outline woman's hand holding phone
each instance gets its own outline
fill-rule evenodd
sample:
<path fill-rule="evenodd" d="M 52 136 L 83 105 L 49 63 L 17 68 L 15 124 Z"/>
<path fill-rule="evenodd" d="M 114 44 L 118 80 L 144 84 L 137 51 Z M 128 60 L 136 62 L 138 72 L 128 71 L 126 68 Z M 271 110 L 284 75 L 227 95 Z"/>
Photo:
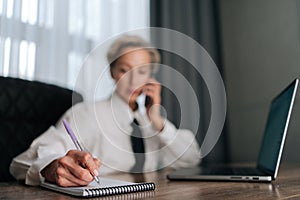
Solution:
<path fill-rule="evenodd" d="M 153 78 L 150 78 L 148 82 L 143 88 L 143 92 L 146 96 L 145 105 L 147 113 L 148 116 L 153 125 L 154 128 L 158 131 L 162 131 L 164 127 L 164 120 L 161 115 L 160 113 L 161 101 L 161 86 L 159 82 Z"/>

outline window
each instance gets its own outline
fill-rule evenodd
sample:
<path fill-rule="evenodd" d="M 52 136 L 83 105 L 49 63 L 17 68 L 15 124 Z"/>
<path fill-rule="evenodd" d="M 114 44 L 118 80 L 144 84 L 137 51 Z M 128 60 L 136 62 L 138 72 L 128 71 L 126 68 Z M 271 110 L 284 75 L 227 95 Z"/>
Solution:
<path fill-rule="evenodd" d="M 35 79 L 71 88 L 74 86 L 77 74 L 80 70 L 81 65 L 84 59 L 91 50 L 97 45 L 113 35 L 136 28 L 149 26 L 149 0 L 87 0 L 78 0 L 74 1 L 68 0 L 0 0 L 0 17 L 1 23 L 0 42 L 0 75 L 5 76 L 13 76 L 31 80 Z"/>

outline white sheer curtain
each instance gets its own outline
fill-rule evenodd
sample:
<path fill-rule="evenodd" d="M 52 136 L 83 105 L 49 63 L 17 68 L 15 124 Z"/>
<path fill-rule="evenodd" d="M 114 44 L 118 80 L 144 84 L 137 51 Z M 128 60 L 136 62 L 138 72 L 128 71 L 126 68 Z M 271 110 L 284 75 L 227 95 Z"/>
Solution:
<path fill-rule="evenodd" d="M 31 80 L 38 80 L 50 83 L 73 89 L 80 69 L 85 58 L 92 49 L 112 36 L 126 31 L 149 26 L 149 0 L 0 0 L 0 75 L 18 77 Z M 88 87 L 89 78 L 87 76 L 82 83 L 81 88 Z M 91 96 L 90 94 L 84 93 L 83 96 Z M 102 87 L 106 89 L 110 87 Z"/>

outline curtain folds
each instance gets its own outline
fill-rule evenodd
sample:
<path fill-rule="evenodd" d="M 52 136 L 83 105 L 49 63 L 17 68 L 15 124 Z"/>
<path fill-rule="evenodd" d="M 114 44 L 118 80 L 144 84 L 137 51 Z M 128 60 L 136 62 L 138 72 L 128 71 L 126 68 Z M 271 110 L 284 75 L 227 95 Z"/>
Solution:
<path fill-rule="evenodd" d="M 158 0 L 150 0 L 150 25 L 153 27 L 161 27 L 175 30 L 187 35 L 195 40 L 206 49 L 216 64 L 221 74 L 223 70 L 222 66 L 221 47 L 219 12 L 218 8 L 219 4 L 218 0 Z M 200 74 L 195 70 L 193 66 L 183 58 L 171 52 L 161 51 L 162 59 L 162 64 L 166 65 L 171 67 L 184 76 L 192 86 L 198 98 L 200 109 L 200 121 L 194 121 L 191 118 L 181 119 L 183 112 L 191 113 L 195 110 L 190 104 L 180 105 L 173 92 L 164 87 L 162 91 L 163 100 L 162 103 L 167 112 L 168 118 L 179 127 L 188 128 L 193 123 L 199 123 L 199 128 L 197 134 L 197 138 L 201 147 L 210 119 L 210 98 L 207 87 Z M 226 145 L 226 125 L 218 142 L 210 154 L 203 159 L 203 164 L 213 162 L 226 162 L 227 158 Z M 169 80 L 173 86 L 184 96 L 185 92 L 168 73 L 161 73 L 157 74 L 157 79 Z M 188 52 L 194 59 L 199 59 L 200 55 L 198 55 L 191 49 L 187 48 L 183 50 Z M 181 45 L 184 49 L 184 44 L 180 44 L 180 41 L 168 41 L 168 38 L 164 38 L 161 42 L 169 42 L 175 45 Z"/>

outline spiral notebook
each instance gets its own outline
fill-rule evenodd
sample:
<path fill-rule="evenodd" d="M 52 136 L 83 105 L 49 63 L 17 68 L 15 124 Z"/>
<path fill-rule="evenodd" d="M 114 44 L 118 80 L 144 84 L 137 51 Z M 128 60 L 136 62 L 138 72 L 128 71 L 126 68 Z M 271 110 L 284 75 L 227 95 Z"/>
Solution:
<path fill-rule="evenodd" d="M 82 187 L 61 187 L 55 184 L 54 184 L 47 182 L 43 182 L 42 181 L 41 186 L 45 188 L 75 196 L 90 197 L 96 197 L 112 195 L 129 193 L 155 190 L 155 184 L 153 183 L 135 183 L 105 178 L 100 178 L 100 185 L 96 182 L 95 181 L 91 182 L 88 186 Z"/>

